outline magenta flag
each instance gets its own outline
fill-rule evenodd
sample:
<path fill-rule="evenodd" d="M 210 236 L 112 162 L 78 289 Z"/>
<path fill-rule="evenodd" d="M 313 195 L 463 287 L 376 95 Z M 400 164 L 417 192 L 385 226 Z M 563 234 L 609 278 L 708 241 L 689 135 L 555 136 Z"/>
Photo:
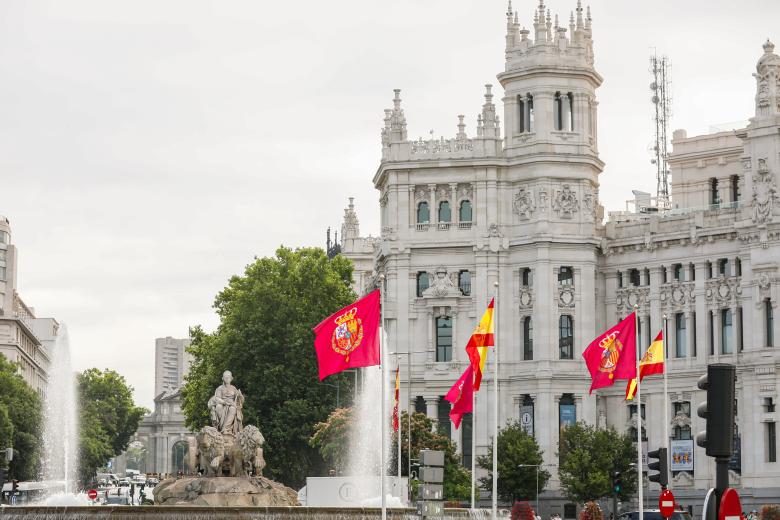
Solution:
<path fill-rule="evenodd" d="M 592 379 L 590 394 L 595 389 L 612 385 L 616 379 L 632 379 L 636 377 L 636 316 L 632 312 L 629 316 L 594 339 L 584 351 L 583 356 Z"/>
<path fill-rule="evenodd" d="M 463 415 L 473 411 L 474 375 L 473 365 L 469 365 L 462 375 L 449 391 L 445 397 L 446 400 L 453 404 L 449 415 L 456 429 L 458 429 L 461 423 Z"/>
<path fill-rule="evenodd" d="M 320 381 L 328 376 L 350 368 L 380 365 L 379 329 L 380 315 L 380 290 L 375 290 L 356 302 L 341 309 L 324 320 L 313 329 L 315 336 L 314 344 L 318 357 Z"/>

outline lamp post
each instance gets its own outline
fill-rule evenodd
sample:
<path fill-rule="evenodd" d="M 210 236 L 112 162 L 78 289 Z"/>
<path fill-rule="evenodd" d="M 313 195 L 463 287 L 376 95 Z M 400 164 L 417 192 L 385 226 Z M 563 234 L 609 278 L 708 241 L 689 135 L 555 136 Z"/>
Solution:
<path fill-rule="evenodd" d="M 536 515 L 541 516 L 539 510 L 539 469 L 543 464 L 519 464 L 518 467 L 532 467 L 536 468 L 536 511 Z"/>

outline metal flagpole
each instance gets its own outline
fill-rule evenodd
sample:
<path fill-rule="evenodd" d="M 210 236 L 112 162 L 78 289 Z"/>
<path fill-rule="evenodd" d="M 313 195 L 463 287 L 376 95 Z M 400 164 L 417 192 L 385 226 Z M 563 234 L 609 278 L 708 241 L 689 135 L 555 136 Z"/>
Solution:
<path fill-rule="evenodd" d="M 385 277 L 384 273 L 379 275 L 380 285 L 380 359 L 381 381 L 381 445 L 380 466 L 381 516 L 382 520 L 387 520 L 386 493 L 386 487 L 385 476 L 387 471 L 386 462 L 387 427 L 386 406 L 386 361 L 384 335 L 385 331 L 384 322 L 384 305 Z"/>
<path fill-rule="evenodd" d="M 492 316 L 494 332 L 494 354 L 493 358 L 494 362 L 494 434 L 493 438 L 492 485 L 492 516 L 493 520 L 497 520 L 497 484 L 498 480 L 497 463 L 498 439 L 498 414 L 499 408 L 498 404 L 499 394 L 498 354 L 497 349 L 498 343 L 497 339 L 498 335 L 498 326 L 499 322 L 498 317 L 498 298 L 498 289 L 499 285 L 497 281 L 494 284 L 494 307 Z"/>
<path fill-rule="evenodd" d="M 641 384 L 640 371 L 641 349 L 638 336 L 638 305 L 634 305 L 635 327 L 636 372 L 637 388 L 636 400 L 637 408 L 637 442 L 638 464 L 637 463 L 638 484 L 639 520 L 643 520 L 644 503 L 643 502 L 643 476 L 642 453 L 642 425 L 641 402 Z"/>
<path fill-rule="evenodd" d="M 471 510 L 475 510 L 475 483 L 476 461 L 476 423 L 477 425 L 476 416 L 476 392 L 472 391 L 472 398 L 471 439 Z"/>
<path fill-rule="evenodd" d="M 664 445 L 667 449 L 667 458 L 669 455 L 670 438 L 669 433 L 669 409 L 668 386 L 667 377 L 668 367 L 666 350 L 667 332 L 667 317 L 664 313 L 662 323 L 662 347 L 664 359 L 663 387 L 664 409 Z M 667 488 L 671 487 L 671 479 Z"/>
<path fill-rule="evenodd" d="M 397 422 L 398 426 L 397 437 L 397 445 L 398 473 L 397 471 L 398 480 L 396 484 L 398 487 L 400 498 L 400 491 L 402 472 L 401 450 L 402 444 L 401 435 L 402 431 L 401 418 L 401 407 L 400 402 L 401 402 L 400 379 L 400 358 L 397 352 L 396 354 L 398 377 L 398 399 L 395 405 L 397 410 Z"/>
<path fill-rule="evenodd" d="M 409 392 L 407 408 L 408 428 L 408 438 L 407 442 L 408 456 L 407 489 L 407 496 L 408 504 L 411 504 L 411 485 L 410 485 L 412 477 L 411 472 L 411 429 L 412 413 L 413 413 L 411 401 L 412 393 L 412 381 L 411 358 L 410 345 L 407 346 L 408 374 L 408 394 Z"/>

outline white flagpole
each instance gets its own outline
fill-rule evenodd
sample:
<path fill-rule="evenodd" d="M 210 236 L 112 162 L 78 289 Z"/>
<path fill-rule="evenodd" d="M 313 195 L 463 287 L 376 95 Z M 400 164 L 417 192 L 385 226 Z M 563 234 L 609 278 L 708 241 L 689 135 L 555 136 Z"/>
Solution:
<path fill-rule="evenodd" d="M 499 419 L 498 415 L 499 407 L 498 403 L 499 395 L 498 353 L 497 350 L 498 342 L 497 340 L 499 328 L 498 311 L 498 289 L 499 285 L 497 281 L 493 283 L 495 292 L 494 299 L 493 319 L 494 335 L 494 354 L 493 358 L 494 362 L 494 433 L 493 437 L 492 484 L 492 516 L 493 520 L 497 520 L 497 487 L 498 479 L 497 462 L 498 440 L 498 425 Z"/>
<path fill-rule="evenodd" d="M 387 520 L 386 493 L 386 486 L 385 477 L 387 470 L 386 464 L 387 432 L 386 402 L 386 369 L 384 335 L 385 331 L 384 322 L 384 305 L 385 277 L 384 273 L 379 275 L 380 285 L 380 359 L 381 381 L 381 415 L 382 419 L 381 426 L 381 445 L 380 466 L 381 516 L 382 520 Z"/>
<path fill-rule="evenodd" d="M 408 437 L 407 441 L 408 459 L 407 486 L 407 504 L 411 504 L 411 488 L 410 484 L 411 480 L 411 423 L 413 411 L 411 398 L 412 394 L 412 380 L 411 357 L 410 345 L 407 345 L 408 387 L 407 417 L 408 419 Z M 400 429 L 400 422 L 399 424 L 399 431 Z"/>
<path fill-rule="evenodd" d="M 476 417 L 476 392 L 472 390 L 472 395 L 471 442 L 471 510 L 475 510 L 475 483 L 476 461 Z"/>
<path fill-rule="evenodd" d="M 668 384 L 667 379 L 668 367 L 666 349 L 667 317 L 664 313 L 662 323 L 662 346 L 664 361 L 663 383 L 664 413 L 664 441 L 663 445 L 667 448 L 667 457 L 670 457 L 669 449 L 670 445 L 669 426 L 670 421 L 669 414 Z M 671 479 L 667 488 L 671 487 Z"/>
<path fill-rule="evenodd" d="M 397 471 L 398 480 L 395 486 L 398 486 L 399 496 L 400 498 L 400 491 L 402 472 L 401 449 L 402 445 L 401 436 L 402 431 L 401 418 L 401 407 L 400 403 L 401 401 L 400 378 L 400 358 L 397 352 L 396 354 L 397 367 L 398 399 L 395 405 L 397 412 L 397 423 L 398 427 L 397 434 L 397 459 L 398 473 Z M 395 389 L 394 394 L 395 396 Z"/>
<path fill-rule="evenodd" d="M 636 372 L 637 388 L 636 400 L 637 408 L 637 444 L 638 462 L 637 466 L 638 480 L 639 520 L 643 520 L 643 476 L 642 453 L 642 425 L 641 402 L 641 384 L 640 371 L 641 349 L 638 336 L 638 305 L 634 305 L 635 327 Z"/>

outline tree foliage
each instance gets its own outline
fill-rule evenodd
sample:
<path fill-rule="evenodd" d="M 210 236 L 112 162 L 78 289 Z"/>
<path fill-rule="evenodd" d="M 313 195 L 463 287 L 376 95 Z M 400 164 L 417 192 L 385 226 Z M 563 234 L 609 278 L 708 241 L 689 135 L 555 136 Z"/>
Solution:
<path fill-rule="evenodd" d="M 223 370 L 232 370 L 235 385 L 245 394 L 244 424 L 254 424 L 260 428 L 266 440 L 264 451 L 267 463 L 265 473 L 274 479 L 295 488 L 301 487 L 308 475 L 323 474 L 327 468 L 318 450 L 309 444 L 316 424 L 325 421 L 335 406 L 335 391 L 319 382 L 312 330 L 322 319 L 356 299 L 351 287 L 352 264 L 340 255 L 330 260 L 320 248 L 291 249 L 280 247 L 274 256 L 258 259 L 246 267 L 243 276 L 233 276 L 216 298 L 214 306 L 220 318 L 220 324 L 215 332 L 208 334 L 199 327 L 192 327 L 189 351 L 194 357 L 183 391 L 183 408 L 189 428 L 196 430 L 209 423 L 207 401 L 220 383 Z M 352 379 L 345 373 L 328 377 L 328 383 L 339 385 L 343 396 L 352 390 Z"/>
<path fill-rule="evenodd" d="M 560 435 L 559 454 L 561 461 L 558 472 L 563 493 L 570 500 L 583 503 L 612 495 L 612 472 L 617 471 L 621 472 L 622 488 L 618 496 L 622 500 L 629 500 L 636 491 L 637 470 L 631 464 L 636 458 L 636 448 L 628 434 L 620 434 L 612 428 L 604 429 L 579 422 L 562 430 Z"/>
<path fill-rule="evenodd" d="M 17 372 L 17 365 L 7 360 L 4 356 L 0 354 L 0 408 L 4 411 L 0 411 L 0 435 L 6 438 L 0 438 L 0 448 L 14 447 L 14 456 L 9 466 L 8 479 L 27 480 L 33 480 L 37 478 L 40 472 L 42 445 L 42 431 L 43 415 L 41 398 L 24 380 Z M 9 434 L 11 440 L 9 444 L 5 444 L 8 440 Z"/>
<path fill-rule="evenodd" d="M 448 437 L 433 431 L 433 422 L 425 414 L 416 412 L 411 415 L 411 454 L 412 460 L 419 460 L 420 450 L 426 449 L 443 451 L 445 455 L 444 480 L 444 499 L 453 501 L 470 499 L 471 472 L 461 465 L 459 456 L 456 451 L 456 446 Z M 407 412 L 403 411 L 400 418 L 402 475 L 408 475 L 409 451 L 409 416 Z M 391 449 L 390 468 L 397 468 L 397 450 Z M 397 432 L 394 432 L 391 446 L 397 446 Z"/>
<path fill-rule="evenodd" d="M 508 423 L 505 427 L 499 430 L 497 466 L 498 470 L 497 494 L 501 500 L 513 503 L 517 500 L 536 500 L 537 486 L 537 467 L 521 467 L 521 465 L 533 466 L 543 464 L 542 453 L 534 437 L 528 434 L 517 421 Z M 480 485 L 487 490 L 492 490 L 492 474 L 493 444 L 488 445 L 488 451 L 486 455 L 477 457 L 477 465 L 488 472 L 487 476 L 480 478 Z M 539 492 L 543 491 L 550 477 L 550 473 L 539 466 L 538 471 L 538 482 Z"/>
<path fill-rule="evenodd" d="M 350 451 L 350 445 L 348 441 L 351 429 L 354 423 L 353 408 L 338 408 L 333 411 L 325 422 L 317 423 L 314 428 L 314 433 L 309 442 L 310 446 L 316 448 L 328 465 L 329 469 L 335 470 L 337 474 L 341 474 L 346 468 Z"/>
<path fill-rule="evenodd" d="M 80 479 L 85 483 L 91 480 L 97 469 L 103 467 L 110 458 L 123 452 L 127 447 L 130 439 L 137 429 L 142 417 L 148 410 L 135 406 L 132 396 L 132 388 L 126 382 L 125 378 L 113 370 L 100 371 L 94 367 L 79 374 L 77 378 L 77 388 L 80 407 L 80 465 Z"/>

